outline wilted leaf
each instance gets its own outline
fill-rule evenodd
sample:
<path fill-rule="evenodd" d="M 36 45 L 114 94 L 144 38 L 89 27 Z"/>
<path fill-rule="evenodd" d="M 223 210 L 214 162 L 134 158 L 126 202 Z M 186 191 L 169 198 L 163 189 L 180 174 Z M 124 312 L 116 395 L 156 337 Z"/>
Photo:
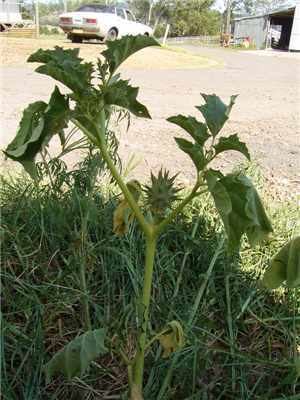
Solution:
<path fill-rule="evenodd" d="M 212 177 L 208 178 L 207 175 L 208 187 L 214 199 L 216 207 L 222 219 L 228 237 L 229 247 L 233 249 L 239 246 L 242 235 L 246 234 L 251 245 L 254 245 L 263 239 L 267 237 L 270 232 L 272 232 L 272 228 L 257 192 L 249 179 L 242 175 L 229 174 L 217 180 L 213 184 Z"/>
<path fill-rule="evenodd" d="M 151 46 L 159 46 L 159 43 L 152 37 L 144 35 L 130 36 L 124 36 L 120 39 L 113 41 L 107 42 L 107 49 L 101 53 L 108 62 L 109 66 L 110 73 L 112 74 L 129 56 L 142 49 Z"/>
<path fill-rule="evenodd" d="M 119 204 L 114 212 L 113 217 L 113 230 L 116 235 L 121 236 L 127 233 L 130 224 L 134 218 L 134 214 L 126 199 L 123 199 Z M 132 180 L 127 183 L 127 186 L 134 198 L 136 202 L 138 201 L 141 193 L 141 187 L 140 183 L 136 180 Z"/>
<path fill-rule="evenodd" d="M 225 187 L 221 184 L 219 180 L 223 178 L 223 174 L 217 171 L 210 169 L 205 172 L 204 176 L 208 186 L 209 191 L 213 194 L 214 201 L 217 209 L 222 211 L 221 212 L 225 214 L 229 214 L 232 210 L 232 205 L 230 197 Z"/>
<path fill-rule="evenodd" d="M 34 161 L 36 156 L 49 141 L 53 135 L 59 133 L 67 124 L 69 116 L 69 108 L 68 99 L 60 93 L 58 88 L 56 87 L 52 94 L 48 105 L 43 102 L 36 102 L 31 104 L 25 109 L 16 135 L 12 142 L 7 147 L 4 153 L 8 157 L 21 163 L 26 171 L 33 177 L 36 177 L 36 171 Z"/>
<path fill-rule="evenodd" d="M 107 352 L 104 342 L 106 335 L 106 329 L 96 329 L 98 330 L 89 331 L 79 336 L 67 344 L 62 350 L 55 354 L 53 358 L 46 364 L 45 368 L 47 381 L 49 382 L 54 375 L 61 373 L 69 379 L 75 376 L 82 375 L 86 370 L 92 361 L 101 355 Z"/>
<path fill-rule="evenodd" d="M 45 130 L 47 131 L 50 138 L 55 133 L 61 133 L 61 129 L 62 130 L 67 127 L 68 120 L 70 116 L 69 102 L 67 97 L 61 93 L 56 85 L 52 94 L 48 105 L 45 111 Z"/>
<path fill-rule="evenodd" d="M 169 118 L 166 120 L 177 125 L 184 129 L 187 132 L 191 135 L 196 142 L 197 143 L 201 146 L 203 146 L 205 142 L 209 137 L 210 136 L 208 132 L 207 126 L 201 122 L 199 122 L 196 118 L 189 116 L 187 117 L 183 115 L 178 115 Z"/>
<path fill-rule="evenodd" d="M 286 269 L 284 264 L 278 261 L 274 260 L 273 260 L 270 267 L 267 269 L 264 275 L 263 280 L 263 284 L 270 289 L 275 289 L 279 287 L 286 279 Z"/>
<path fill-rule="evenodd" d="M 124 108 L 128 110 L 138 117 L 151 118 L 147 108 L 136 99 L 138 94 L 139 88 L 130 86 L 128 81 L 122 80 L 117 80 L 108 86 L 104 94 L 104 98 L 105 104 L 110 105 L 116 105 Z"/>
<path fill-rule="evenodd" d="M 297 237 L 285 245 L 273 258 L 271 262 L 270 266 L 266 271 L 263 278 L 263 284 L 270 289 L 274 289 L 279 287 L 285 280 L 288 287 L 293 288 L 300 286 L 300 237 Z"/>
<path fill-rule="evenodd" d="M 44 50 L 40 49 L 28 58 L 28 62 L 36 62 L 45 64 L 37 68 L 36 71 L 42 74 L 47 75 L 61 82 L 75 92 L 85 92 L 90 87 L 93 68 L 92 63 L 82 63 L 82 59 L 78 57 L 79 49 L 64 49 L 58 46 L 56 46 L 54 50 Z"/>
<path fill-rule="evenodd" d="M 114 233 L 118 236 L 121 236 L 128 232 L 129 225 L 132 221 L 134 216 L 133 212 L 128 203 L 126 200 L 122 200 L 119 204 L 114 212 L 113 217 L 113 229 Z"/>
<path fill-rule="evenodd" d="M 178 321 L 172 321 L 167 324 L 168 331 L 160 336 L 159 339 L 160 344 L 163 348 L 163 352 L 162 357 L 165 358 L 169 357 L 172 353 L 180 349 L 184 346 L 184 333 L 182 327 Z"/>
<path fill-rule="evenodd" d="M 235 102 L 236 96 L 231 96 L 229 105 L 224 104 L 220 98 L 214 94 L 211 95 L 201 94 L 204 100 L 205 100 L 205 104 L 201 106 L 196 107 L 202 114 L 212 135 L 215 136 L 218 134 L 224 125 L 228 118 L 231 110 Z"/>
<path fill-rule="evenodd" d="M 245 143 L 240 141 L 237 135 L 238 134 L 234 134 L 228 137 L 222 137 L 214 147 L 216 154 L 216 155 L 222 152 L 229 150 L 237 151 L 241 153 L 249 160 L 250 160 L 250 155 L 247 147 Z"/>
<path fill-rule="evenodd" d="M 198 143 L 193 143 L 187 140 L 180 138 L 175 138 L 175 140 L 179 147 L 182 151 L 189 155 L 192 160 L 198 171 L 202 170 L 206 164 L 206 159 L 204 155 L 203 149 L 202 145 L 201 147 Z"/>

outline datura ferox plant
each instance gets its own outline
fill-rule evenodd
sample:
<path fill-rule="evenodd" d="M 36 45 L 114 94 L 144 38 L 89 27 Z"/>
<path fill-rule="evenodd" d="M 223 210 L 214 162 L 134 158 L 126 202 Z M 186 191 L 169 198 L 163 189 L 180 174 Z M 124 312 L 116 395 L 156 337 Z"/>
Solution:
<path fill-rule="evenodd" d="M 167 357 L 184 345 L 183 329 L 178 321 L 167 321 L 161 332 L 151 338 L 147 338 L 153 271 L 157 242 L 160 235 L 190 201 L 204 193 L 210 193 L 224 225 L 230 250 L 237 249 L 244 233 L 253 246 L 273 231 L 257 192 L 249 179 L 241 173 L 225 174 L 210 167 L 211 162 L 221 153 L 234 150 L 251 159 L 245 143 L 241 142 L 236 134 L 226 137 L 220 137 L 220 133 L 236 100 L 236 96 L 232 96 L 228 105 L 215 95 L 202 94 L 203 104 L 196 107 L 202 116 L 202 122 L 191 116 L 178 115 L 168 118 L 169 122 L 180 127 L 189 135 L 189 139 L 175 138 L 178 147 L 191 158 L 196 171 L 196 181 L 187 196 L 176 184 L 176 176 L 171 176 L 169 172 L 162 170 L 155 176 L 152 172 L 149 184 L 143 185 L 137 181 L 125 182 L 111 153 L 109 144 L 111 132 L 110 126 L 111 116 L 117 107 L 142 118 L 151 118 L 147 108 L 137 100 L 138 88 L 131 86 L 129 81 L 121 79 L 118 68 L 129 56 L 146 47 L 159 45 L 154 38 L 143 36 L 128 36 L 109 43 L 96 64 L 85 62 L 79 57 L 79 49 L 64 49 L 56 46 L 53 50 L 39 50 L 29 57 L 28 62 L 40 63 L 35 72 L 50 76 L 66 86 L 68 90 L 63 94 L 56 85 L 48 103 L 41 101 L 34 102 L 25 109 L 15 138 L 4 151 L 6 156 L 21 163 L 25 169 L 34 179 L 38 179 L 35 158 L 48 144 L 52 137 L 57 135 L 64 146 L 66 129 L 71 125 L 76 126 L 93 147 L 98 150 L 116 184 L 122 192 L 122 199 L 114 214 L 114 230 L 117 235 L 125 235 L 129 224 L 135 220 L 143 233 L 145 240 L 145 261 L 143 286 L 139 301 L 141 305 L 138 317 L 138 328 L 135 353 L 131 360 L 123 352 L 122 356 L 128 367 L 129 397 L 133 400 L 142 399 L 145 354 L 151 344 L 156 341 L 163 347 L 163 357 Z M 45 368 L 48 381 L 57 373 L 62 373 L 69 378 L 84 373 L 92 361 L 107 351 L 105 328 L 91 329 L 77 337 L 53 357 Z"/>

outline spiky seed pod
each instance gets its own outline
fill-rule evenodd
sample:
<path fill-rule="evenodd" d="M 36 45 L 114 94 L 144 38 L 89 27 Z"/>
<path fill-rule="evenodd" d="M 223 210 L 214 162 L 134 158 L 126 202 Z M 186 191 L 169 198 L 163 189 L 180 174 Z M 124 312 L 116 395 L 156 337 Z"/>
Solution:
<path fill-rule="evenodd" d="M 178 174 L 173 176 L 169 176 L 169 171 L 160 169 L 157 177 L 151 173 L 151 185 L 144 185 L 144 191 L 146 195 L 146 202 L 154 216 L 161 220 L 164 217 L 167 210 L 171 207 L 172 203 L 178 199 L 178 192 L 182 189 L 175 186 L 175 180 Z"/>

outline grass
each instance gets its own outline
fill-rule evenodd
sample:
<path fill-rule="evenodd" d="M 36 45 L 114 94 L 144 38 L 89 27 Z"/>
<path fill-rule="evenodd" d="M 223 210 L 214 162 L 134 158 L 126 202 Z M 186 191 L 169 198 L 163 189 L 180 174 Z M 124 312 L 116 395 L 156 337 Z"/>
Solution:
<path fill-rule="evenodd" d="M 111 187 L 100 182 L 92 192 L 86 191 L 88 174 L 74 181 L 76 185 L 61 192 L 48 186 L 36 187 L 25 176 L 1 177 L 2 303 L 2 390 L 3 398 L 8 400 L 31 399 L 55 400 L 70 399 L 125 399 L 127 372 L 121 360 L 112 353 L 94 362 L 88 374 L 70 381 L 57 378 L 49 384 L 45 383 L 43 366 L 57 350 L 82 331 L 83 311 L 80 306 L 82 297 L 79 280 L 80 266 L 84 262 L 87 272 L 88 298 L 91 310 L 93 328 L 107 327 L 116 342 L 127 339 L 123 346 L 128 354 L 132 353 L 136 328 L 137 296 L 141 287 L 144 243 L 137 227 L 133 225 L 126 237 L 119 239 L 112 232 L 112 215 L 118 199 Z M 299 212 L 293 204 L 270 205 L 269 210 L 275 230 L 274 237 L 264 246 L 252 250 L 244 242 L 240 256 L 228 256 L 224 247 L 222 227 L 209 202 L 196 200 L 168 230 L 160 240 L 156 262 L 150 332 L 158 331 L 168 321 L 178 319 L 186 329 L 186 347 L 170 359 L 163 359 L 158 344 L 153 346 L 146 359 L 146 400 L 167 399 L 181 400 L 256 399 L 299 399 L 300 385 L 296 382 L 293 358 L 300 345 L 298 332 L 300 328 L 300 293 L 284 289 L 270 293 L 259 285 L 259 280 L 270 258 L 284 242 L 294 234 L 296 216 Z M 215 263 L 210 263 L 216 254 Z"/>
<path fill-rule="evenodd" d="M 87 61 L 96 61 L 100 54 L 105 48 L 104 44 L 92 43 L 74 44 L 60 35 L 43 35 L 38 39 L 32 39 L 24 41 L 19 38 L 1 38 L 1 44 L 4 50 L 0 65 L 4 66 L 31 65 L 25 63 L 29 55 L 41 48 L 45 49 L 60 46 L 66 48 L 80 48 L 80 56 Z M 183 52 L 171 49 L 151 47 L 143 50 L 139 53 L 132 56 L 131 59 L 125 62 L 124 68 L 152 70 L 153 69 L 179 69 L 208 68 L 218 66 L 218 62 L 212 59 L 187 52 Z"/>

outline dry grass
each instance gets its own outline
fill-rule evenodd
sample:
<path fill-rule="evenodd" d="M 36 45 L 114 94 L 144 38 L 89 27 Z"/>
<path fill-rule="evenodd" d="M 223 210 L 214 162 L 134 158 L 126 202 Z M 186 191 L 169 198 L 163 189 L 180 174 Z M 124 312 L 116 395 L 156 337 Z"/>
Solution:
<path fill-rule="evenodd" d="M 95 43 L 74 44 L 63 38 L 48 38 L 35 39 L 5 38 L 0 38 L 1 59 L 0 66 L 13 66 L 24 65 L 29 55 L 40 48 L 52 48 L 57 45 L 66 48 L 80 48 L 80 54 L 86 61 L 95 61 L 106 45 Z M 199 68 L 205 68 L 217 65 L 216 61 L 186 52 L 178 51 L 168 48 L 148 48 L 141 51 L 137 54 L 131 57 L 124 65 L 125 68 L 144 69 L 176 69 Z"/>

